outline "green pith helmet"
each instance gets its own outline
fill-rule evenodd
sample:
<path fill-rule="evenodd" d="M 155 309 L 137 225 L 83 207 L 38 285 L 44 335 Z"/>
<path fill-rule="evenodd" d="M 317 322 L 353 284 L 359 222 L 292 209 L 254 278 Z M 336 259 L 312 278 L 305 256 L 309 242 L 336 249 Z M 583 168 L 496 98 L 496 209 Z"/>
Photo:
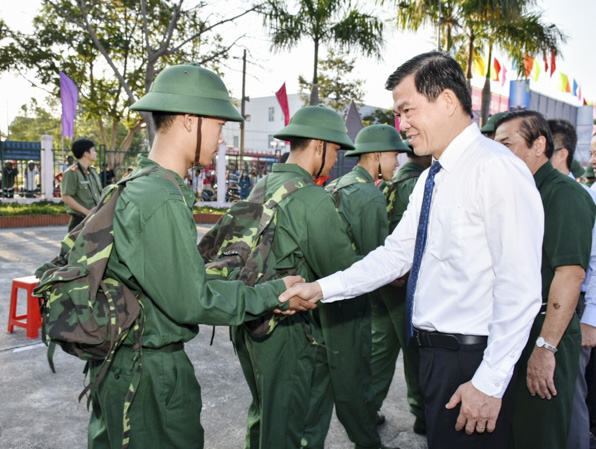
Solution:
<path fill-rule="evenodd" d="M 359 132 L 355 140 L 355 149 L 348 151 L 345 155 L 346 157 L 357 156 L 367 153 L 395 151 L 402 152 L 411 152 L 410 148 L 403 142 L 397 130 L 393 126 L 382 124 L 375 124 L 364 128 Z"/>
<path fill-rule="evenodd" d="M 293 137 L 297 137 L 311 139 L 317 139 L 341 145 L 342 148 L 351 149 L 355 148 L 348 134 L 344 121 L 338 113 L 326 107 L 321 105 L 317 106 L 307 106 L 297 111 L 291 119 L 288 125 L 273 136 L 281 140 L 288 140 Z"/>
<path fill-rule="evenodd" d="M 502 111 L 504 112 L 499 112 L 492 115 L 488 120 L 486 124 L 482 127 L 480 131 L 483 133 L 493 133 L 497 130 L 495 130 L 495 125 L 498 120 L 506 114 L 509 112 L 507 111 Z"/>
<path fill-rule="evenodd" d="M 593 166 L 592 165 L 588 165 L 585 170 L 583 177 L 587 179 L 595 178 L 596 177 Z"/>
<path fill-rule="evenodd" d="M 243 121 L 242 116 L 231 103 L 226 86 L 217 74 L 201 67 L 195 63 L 172 66 L 163 70 L 156 78 L 152 84 L 149 92 L 132 105 L 130 109 L 140 111 L 152 111 L 188 114 L 226 119 L 230 121 Z"/>
<path fill-rule="evenodd" d="M 575 159 L 573 159 L 570 169 L 575 179 L 582 177 L 583 176 L 585 171 L 584 169 L 579 162 Z"/>

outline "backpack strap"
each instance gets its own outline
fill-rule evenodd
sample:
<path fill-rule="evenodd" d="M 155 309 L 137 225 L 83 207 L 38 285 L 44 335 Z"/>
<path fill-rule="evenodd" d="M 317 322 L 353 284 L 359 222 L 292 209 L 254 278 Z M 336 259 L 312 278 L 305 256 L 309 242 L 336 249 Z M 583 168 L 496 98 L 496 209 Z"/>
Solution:
<path fill-rule="evenodd" d="M 360 183 L 368 183 L 368 180 L 359 176 L 349 177 L 348 179 L 344 176 L 329 185 L 326 189 L 333 197 L 335 202 L 335 206 L 338 211 L 339 209 L 340 201 L 340 197 L 337 193 L 341 190 L 352 185 Z"/>

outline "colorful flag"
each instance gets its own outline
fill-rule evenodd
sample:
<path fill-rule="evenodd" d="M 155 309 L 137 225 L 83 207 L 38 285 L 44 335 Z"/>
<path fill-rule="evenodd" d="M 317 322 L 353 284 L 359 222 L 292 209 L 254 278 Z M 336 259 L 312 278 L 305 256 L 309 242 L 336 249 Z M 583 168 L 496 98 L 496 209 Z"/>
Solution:
<path fill-rule="evenodd" d="M 546 50 L 543 51 L 544 67 L 545 73 L 549 73 L 548 72 L 549 67 L 547 58 L 546 54 Z"/>
<path fill-rule="evenodd" d="M 581 86 L 579 86 L 578 89 L 578 100 L 581 101 L 582 99 Z"/>
<path fill-rule="evenodd" d="M 537 82 L 541 73 L 541 67 L 539 63 L 534 63 L 531 72 L 531 79 L 535 82 Z"/>
<path fill-rule="evenodd" d="M 62 107 L 62 136 L 72 139 L 74 135 L 74 124 L 78 99 L 78 90 L 73 80 L 67 76 L 64 72 L 60 71 L 59 73 L 60 77 L 60 91 Z"/>
<path fill-rule="evenodd" d="M 551 79 L 553 74 L 556 69 L 556 55 L 554 50 L 552 51 L 551 52 L 551 62 L 550 66 L 551 72 L 550 70 Z"/>
<path fill-rule="evenodd" d="M 502 67 L 502 72 L 501 83 L 502 87 L 503 87 L 506 81 L 506 78 L 507 70 L 504 64 Z"/>
<path fill-rule="evenodd" d="M 478 75 L 482 76 L 486 76 L 486 65 L 483 57 L 479 54 L 475 52 L 473 56 L 473 72 Z"/>
<path fill-rule="evenodd" d="M 288 99 L 286 91 L 286 86 L 285 81 L 280 89 L 276 93 L 277 98 L 283 113 L 284 113 L 284 126 L 287 126 L 290 120 L 290 116 Z"/>
<path fill-rule="evenodd" d="M 568 84 L 567 75 L 561 72 L 559 72 L 560 77 L 558 85 L 558 90 L 561 92 L 565 92 Z"/>
<path fill-rule="evenodd" d="M 493 73 L 491 73 L 492 77 L 490 78 L 495 81 L 499 81 L 499 74 L 501 70 L 501 66 L 499 62 L 496 58 L 493 58 Z"/>
<path fill-rule="evenodd" d="M 577 97 L 578 95 L 578 90 L 579 86 L 576 80 L 574 78 L 573 83 L 573 95 Z"/>
<path fill-rule="evenodd" d="M 534 58 L 526 54 L 524 57 L 523 62 L 525 73 L 525 78 L 529 77 L 532 71 L 534 64 Z"/>

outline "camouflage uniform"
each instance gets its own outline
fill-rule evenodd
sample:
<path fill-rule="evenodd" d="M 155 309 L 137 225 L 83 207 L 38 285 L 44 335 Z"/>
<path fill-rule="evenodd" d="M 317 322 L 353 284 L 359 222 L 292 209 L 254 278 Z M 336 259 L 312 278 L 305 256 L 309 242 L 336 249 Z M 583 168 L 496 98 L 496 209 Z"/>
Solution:
<path fill-rule="evenodd" d="M 406 284 L 402 287 L 386 286 L 381 291 L 381 295 L 371 298 L 372 318 L 372 349 L 371 366 L 373 377 L 372 387 L 376 409 L 380 409 L 391 385 L 399 352 L 403 349 L 404 365 L 408 399 L 411 413 L 424 423 L 424 415 L 420 390 L 418 369 L 419 365 L 418 348 L 414 339 L 407 347 L 405 339 L 405 308 Z M 389 233 L 393 231 L 401 219 L 409 202 L 409 198 L 420 175 L 425 170 L 422 166 L 413 162 L 408 162 L 395 174 L 390 184 L 385 187 L 384 192 L 387 197 L 387 211 L 389 218 Z"/>
<path fill-rule="evenodd" d="M 102 187 L 100 178 L 95 168 L 90 166 L 85 170 L 78 161 L 64 172 L 61 187 L 61 191 L 62 195 L 71 195 L 75 201 L 87 209 L 92 209 L 99 203 Z M 72 216 L 71 222 L 68 229 L 71 230 L 79 223 L 83 220 L 84 216 L 79 212 L 66 205 L 67 213 Z"/>
<path fill-rule="evenodd" d="M 280 322 L 272 334 L 260 339 L 251 338 L 242 326 L 233 329 L 233 337 L 244 373 L 253 397 L 249 410 L 245 449 L 270 449 L 323 448 L 331 417 L 333 406 L 327 362 L 327 349 L 321 345 L 324 341 L 321 329 L 318 310 L 306 313 L 297 313 Z M 274 244 L 277 269 L 280 273 L 293 268 L 308 282 L 350 266 L 357 258 L 345 233 L 330 195 L 313 184 L 298 190 L 278 205 Z M 266 200 L 290 178 L 313 179 L 306 171 L 294 164 L 274 164 L 272 173 L 258 183 L 266 182 Z"/>
<path fill-rule="evenodd" d="M 146 323 L 143 338 L 142 364 L 143 370 L 140 384 L 129 412 L 131 432 L 130 448 L 203 448 L 203 430 L 200 422 L 201 402 L 200 388 L 195 376 L 193 367 L 182 346 L 199 332 L 197 323 L 219 325 L 236 325 L 276 307 L 287 309 L 287 304 L 280 305 L 277 298 L 285 289 L 282 279 L 249 289 L 240 282 L 224 281 L 205 282 L 205 267 L 196 248 L 197 235 L 192 213 L 195 196 L 179 176 L 171 171 L 184 195 L 169 179 L 164 178 L 165 169 L 144 156 L 139 156 L 139 171 L 153 164 L 158 167 L 157 171 L 128 183 L 117 203 L 114 215 L 114 250 L 109 261 L 106 275 L 122 280 L 132 291 L 142 291 L 141 302 Z M 130 346 L 125 346 L 117 351 L 114 361 L 98 390 L 91 395 L 92 410 L 89 427 L 89 448 L 112 448 L 121 446 L 123 430 L 122 420 L 125 397 L 137 362 L 133 360 Z M 91 365 L 92 381 L 99 369 L 99 362 Z"/>
<path fill-rule="evenodd" d="M 323 334 L 329 350 L 327 353 L 336 413 L 351 440 L 360 448 L 380 447 L 381 443 L 375 420 L 376 411 L 371 388 L 372 373 L 370 364 L 371 350 L 371 312 L 369 298 L 379 293 L 374 292 L 350 300 L 319 305 Z M 338 189 L 339 201 L 338 211 L 358 255 L 364 256 L 382 244 L 389 233 L 385 197 L 374 184 L 374 179 L 366 169 L 357 165 L 352 171 L 330 184 L 326 190 L 331 191 L 346 184 L 346 187 Z"/>

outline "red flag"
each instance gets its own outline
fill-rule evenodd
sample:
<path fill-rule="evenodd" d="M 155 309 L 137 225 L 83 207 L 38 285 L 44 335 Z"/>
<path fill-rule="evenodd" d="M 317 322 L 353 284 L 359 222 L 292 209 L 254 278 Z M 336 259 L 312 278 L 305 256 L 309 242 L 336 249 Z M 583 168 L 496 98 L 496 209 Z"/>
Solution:
<path fill-rule="evenodd" d="M 494 69 L 494 76 L 493 80 L 495 81 L 499 81 L 499 74 L 501 70 L 501 66 L 497 59 L 495 57 L 494 59 L 493 65 Z"/>
<path fill-rule="evenodd" d="M 552 51 L 551 54 L 551 62 L 550 67 L 551 65 L 551 73 L 550 71 L 551 78 L 556 68 L 556 63 L 555 59 L 556 59 L 555 51 Z"/>
<path fill-rule="evenodd" d="M 280 89 L 276 92 L 276 96 L 283 112 L 285 120 L 284 121 L 286 127 L 290 120 L 290 116 L 288 100 L 285 82 L 284 82 Z"/>

